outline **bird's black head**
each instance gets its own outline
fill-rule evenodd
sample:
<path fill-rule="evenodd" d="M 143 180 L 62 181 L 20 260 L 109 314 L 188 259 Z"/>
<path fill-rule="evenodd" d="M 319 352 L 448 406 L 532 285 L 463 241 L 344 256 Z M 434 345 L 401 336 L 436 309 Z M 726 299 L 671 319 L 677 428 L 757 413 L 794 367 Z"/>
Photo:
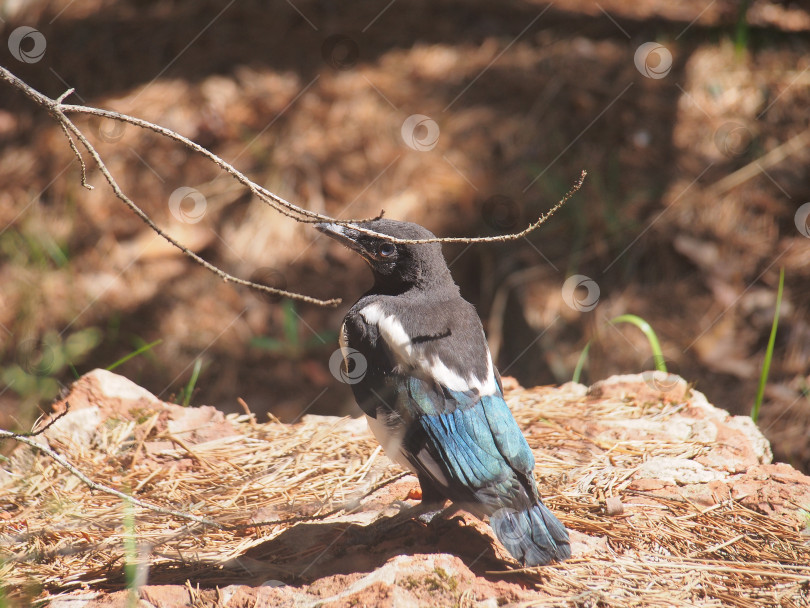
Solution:
<path fill-rule="evenodd" d="M 316 224 L 317 229 L 361 255 L 370 266 L 374 274 L 376 292 L 394 294 L 406 291 L 414 287 L 421 288 L 435 288 L 446 285 L 455 286 L 444 258 L 439 243 L 401 244 L 392 242 L 383 238 L 354 230 L 352 227 L 330 223 Z M 436 237 L 429 231 L 418 224 L 385 219 L 377 219 L 355 225 L 382 234 L 403 239 L 427 239 Z"/>

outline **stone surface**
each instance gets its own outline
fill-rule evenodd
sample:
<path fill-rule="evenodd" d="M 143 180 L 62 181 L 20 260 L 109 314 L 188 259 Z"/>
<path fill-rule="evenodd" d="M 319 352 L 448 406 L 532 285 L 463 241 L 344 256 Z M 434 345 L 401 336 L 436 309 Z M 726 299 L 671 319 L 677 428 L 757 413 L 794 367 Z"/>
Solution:
<path fill-rule="evenodd" d="M 653 523 L 673 520 L 666 510 L 676 503 L 694 510 L 688 517 L 732 503 L 786 523 L 784 530 L 800 530 L 806 524 L 799 507 L 810 508 L 810 479 L 786 464 L 771 464 L 771 449 L 750 419 L 732 416 L 714 407 L 678 377 L 645 375 L 611 377 L 588 388 L 570 383 L 559 388 L 523 389 L 507 378 L 507 399 L 535 452 L 542 493 L 547 497 L 565 487 L 566 510 L 551 504 L 571 530 L 573 563 L 584 568 L 579 575 L 564 575 L 577 565 L 542 568 L 535 575 L 521 576 L 486 524 L 463 512 L 424 525 L 398 513 L 418 485 L 410 474 L 368 495 L 368 482 L 348 497 L 347 508 L 327 520 L 300 523 L 277 530 L 267 537 L 244 531 L 244 546 L 215 566 L 199 564 L 226 582 L 211 584 L 191 567 L 189 584 L 160 584 L 168 575 L 151 569 L 148 582 L 137 590 L 139 608 L 177 608 L 215 605 L 219 608 L 380 606 L 387 607 L 458 606 L 488 608 L 505 605 L 529 605 L 542 597 L 544 605 L 590 605 L 577 594 L 557 600 L 543 592 L 547 582 L 564 580 L 566 576 L 594 576 L 605 582 L 616 576 L 605 565 L 617 559 L 638 559 L 637 566 L 650 560 L 637 555 L 640 549 L 623 550 L 633 532 L 640 547 L 661 530 Z M 226 437 L 232 440 L 246 430 L 211 407 L 186 408 L 166 403 L 117 375 L 97 369 L 76 382 L 67 398 L 54 406 L 57 412 L 69 401 L 71 410 L 38 439 L 56 448 L 70 446 L 74 454 L 90 453 L 97 438 L 95 431 L 108 420 L 131 422 L 132 438 L 143 447 L 134 457 L 140 467 L 148 467 L 181 446 L 189 456 L 171 462 L 176 475 L 199 465 L 194 454 Z M 126 590 L 107 592 L 86 585 L 83 589 L 55 594 L 50 605 L 56 608 L 113 608 L 133 605 Z M 352 441 L 365 442 L 370 437 L 364 421 L 308 416 L 304 420 L 309 433 L 341 433 Z M 243 520 L 262 523 L 279 517 L 273 508 L 247 509 Z M 35 464 L 31 452 L 19 451 L 14 455 L 18 466 Z M 186 556 L 173 567 L 186 564 Z M 211 483 L 217 485 L 213 468 Z"/>
<path fill-rule="evenodd" d="M 54 404 L 54 411 L 59 414 L 69 405 L 69 413 L 52 425 L 47 434 L 49 439 L 61 442 L 87 443 L 102 422 L 109 419 L 137 421 L 154 417 L 154 426 L 168 431 L 173 440 L 191 445 L 234 435 L 236 431 L 221 412 L 210 406 L 186 407 L 164 402 L 130 380 L 103 369 L 96 369 L 84 376 L 72 386 L 68 396 Z M 158 451 L 172 445 L 171 441 L 154 442 L 146 441 L 143 446 L 147 453 Z"/>

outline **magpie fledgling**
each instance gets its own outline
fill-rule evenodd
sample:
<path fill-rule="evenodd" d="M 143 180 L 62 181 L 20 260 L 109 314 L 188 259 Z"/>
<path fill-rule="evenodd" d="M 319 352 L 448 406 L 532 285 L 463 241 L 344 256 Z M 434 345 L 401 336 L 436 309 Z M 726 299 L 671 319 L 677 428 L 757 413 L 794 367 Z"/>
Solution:
<path fill-rule="evenodd" d="M 571 556 L 567 530 L 540 499 L 533 476 L 534 456 L 503 398 L 500 377 L 493 364 L 479 317 L 473 306 L 461 297 L 438 244 L 399 244 L 337 224 L 317 224 L 319 230 L 360 254 L 372 269 L 375 284 L 349 311 L 343 323 L 340 341 L 346 368 L 357 402 L 367 416 L 370 428 L 392 460 L 417 473 L 425 503 L 440 506 L 447 500 L 481 518 L 487 515 L 498 539 L 516 559 L 529 566 L 564 560 Z M 417 224 L 382 219 L 356 224 L 379 233 L 403 239 L 434 239 L 434 235 Z M 367 366 L 361 378 L 352 378 L 351 363 Z"/>

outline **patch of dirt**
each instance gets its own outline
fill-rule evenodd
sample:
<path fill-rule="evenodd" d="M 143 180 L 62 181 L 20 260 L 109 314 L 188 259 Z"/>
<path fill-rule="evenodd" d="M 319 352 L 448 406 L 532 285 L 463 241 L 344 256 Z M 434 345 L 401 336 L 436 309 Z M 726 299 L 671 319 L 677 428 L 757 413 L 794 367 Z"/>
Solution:
<path fill-rule="evenodd" d="M 772 464 L 769 444 L 748 417 L 731 417 L 675 376 L 631 375 L 612 377 L 589 388 L 572 382 L 561 387 L 524 389 L 507 377 L 507 400 L 535 455 L 540 492 L 546 504 L 570 531 L 572 560 L 534 568 L 520 568 L 495 538 L 489 525 L 462 511 L 445 512 L 424 523 L 410 509 L 417 478 L 387 461 L 363 420 L 307 415 L 297 424 L 259 423 L 251 415 L 224 415 L 209 406 L 185 408 L 162 402 L 124 377 L 97 369 L 77 381 L 66 399 L 72 408 L 36 437 L 36 445 L 51 447 L 91 479 L 128 492 L 141 503 L 127 505 L 108 491 L 92 490 L 43 452 L 21 444 L 0 467 L 0 575 L 13 608 L 41 600 L 56 608 L 128 606 L 135 594 L 143 607 L 208 606 L 427 606 L 568 605 L 591 593 L 618 608 L 642 605 L 682 608 L 755 605 L 770 608 L 805 605 L 810 577 L 807 513 L 798 506 L 810 504 L 810 478 L 786 464 Z"/>

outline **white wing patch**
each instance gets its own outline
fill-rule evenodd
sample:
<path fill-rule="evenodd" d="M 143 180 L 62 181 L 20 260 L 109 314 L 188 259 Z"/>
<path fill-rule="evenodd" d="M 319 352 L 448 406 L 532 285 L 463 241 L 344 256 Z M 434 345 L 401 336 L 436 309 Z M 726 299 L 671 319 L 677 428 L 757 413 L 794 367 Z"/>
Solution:
<path fill-rule="evenodd" d="M 422 448 L 417 455 L 417 459 L 431 475 L 435 481 L 446 488 L 449 488 L 450 484 L 440 466 L 434 458 L 430 454 L 426 448 Z"/>
<path fill-rule="evenodd" d="M 415 471 L 414 467 L 409 463 L 402 450 L 402 446 L 406 429 L 404 424 L 399 427 L 392 428 L 379 418 L 373 418 L 367 415 L 368 426 L 382 447 L 386 455 L 394 462 L 407 469 Z"/>
<path fill-rule="evenodd" d="M 378 418 L 366 416 L 369 428 L 379 442 L 388 458 L 402 467 L 417 473 L 417 469 L 409 462 L 402 447 L 405 433 L 405 426 L 392 428 Z M 445 487 L 449 487 L 449 483 L 441 468 L 434 458 L 430 455 L 425 447 L 415 456 L 418 460 L 432 476 L 435 481 Z"/>
<path fill-rule="evenodd" d="M 378 303 L 373 303 L 360 310 L 360 314 L 367 323 L 377 326 L 379 332 L 400 363 L 399 371 L 406 372 L 410 369 L 420 371 L 453 391 L 461 391 L 476 390 L 482 396 L 495 394 L 497 390 L 497 384 L 490 352 L 487 347 L 487 379 L 480 379 L 471 374 L 465 379 L 449 367 L 436 356 L 426 358 L 415 348 L 403 326 L 393 315 L 386 315 Z"/>
<path fill-rule="evenodd" d="M 408 335 L 399 321 L 393 315 L 385 315 L 381 307 L 378 303 L 374 303 L 367 306 L 360 310 L 360 315 L 371 325 L 376 325 L 381 335 L 398 360 L 408 365 L 413 366 L 414 359 L 413 352 L 413 346 Z"/>
<path fill-rule="evenodd" d="M 338 340 L 340 349 L 344 359 L 345 360 L 349 352 L 349 348 L 345 321 L 341 327 L 340 334 Z"/>

